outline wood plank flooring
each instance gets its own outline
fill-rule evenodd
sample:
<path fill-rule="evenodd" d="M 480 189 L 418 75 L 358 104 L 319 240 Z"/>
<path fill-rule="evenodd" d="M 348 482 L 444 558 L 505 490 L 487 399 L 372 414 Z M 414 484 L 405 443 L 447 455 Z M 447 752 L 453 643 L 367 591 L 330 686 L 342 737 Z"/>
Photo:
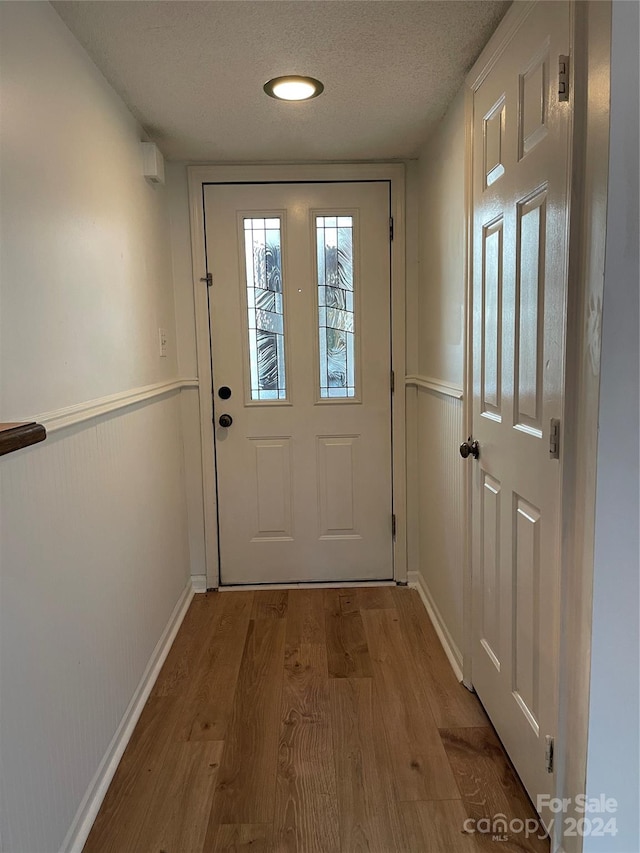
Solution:
<path fill-rule="evenodd" d="M 357 589 L 303 589 L 212 593 L 195 597 L 123 757 L 84 848 L 85 853 L 211 853 L 218 851 L 250 851 L 254 853 L 433 853 L 549 853 L 548 841 L 523 833 L 501 837 L 465 831 L 465 821 L 501 814 L 523 822 L 536 815 L 477 699 L 456 680 L 416 591 L 405 588 L 382 587 Z"/>

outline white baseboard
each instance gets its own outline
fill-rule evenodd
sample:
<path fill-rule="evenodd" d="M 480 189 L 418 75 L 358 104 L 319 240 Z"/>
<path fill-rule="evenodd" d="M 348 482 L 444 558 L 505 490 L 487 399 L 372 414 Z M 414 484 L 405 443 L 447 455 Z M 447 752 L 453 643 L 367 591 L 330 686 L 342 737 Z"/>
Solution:
<path fill-rule="evenodd" d="M 417 571 L 409 571 L 408 576 L 408 585 L 417 590 L 454 672 L 458 681 L 462 682 L 463 678 L 462 663 L 462 655 L 449 632 L 421 574 Z"/>
<path fill-rule="evenodd" d="M 206 575 L 202 574 L 203 575 L 192 575 L 191 580 L 193 592 L 197 594 L 206 593 L 207 591 L 207 579 Z"/>
<path fill-rule="evenodd" d="M 99 810 L 127 745 L 187 611 L 194 594 L 194 590 L 190 579 L 175 607 L 165 629 L 154 650 L 139 684 L 132 698 L 77 812 L 61 848 L 61 853 L 81 853 Z"/>

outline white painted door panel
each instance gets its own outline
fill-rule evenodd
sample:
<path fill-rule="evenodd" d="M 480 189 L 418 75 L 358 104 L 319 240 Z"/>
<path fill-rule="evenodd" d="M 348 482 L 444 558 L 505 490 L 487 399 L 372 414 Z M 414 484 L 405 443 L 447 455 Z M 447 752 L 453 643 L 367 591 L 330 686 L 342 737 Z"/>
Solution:
<path fill-rule="evenodd" d="M 221 581 L 225 584 L 392 579 L 391 467 L 389 187 L 386 182 L 353 183 L 214 185 L 205 186 L 207 261 L 213 284 L 209 290 L 213 371 Z M 221 414 L 230 414 L 234 421 L 228 429 L 217 426 Z M 231 399 L 221 400 L 218 393 L 222 385 L 232 389 Z"/>
<path fill-rule="evenodd" d="M 566 323 L 569 104 L 558 101 L 558 57 L 569 53 L 569 3 L 536 3 L 474 95 L 473 211 L 473 436 L 480 444 L 480 458 L 473 465 L 473 565 L 474 639 L 472 659 L 473 683 L 532 799 L 553 791 L 554 777 L 545 767 L 546 736 L 555 734 L 557 701 L 559 584 L 560 462 L 549 455 L 551 420 L 562 418 L 564 369 L 564 335 Z"/>

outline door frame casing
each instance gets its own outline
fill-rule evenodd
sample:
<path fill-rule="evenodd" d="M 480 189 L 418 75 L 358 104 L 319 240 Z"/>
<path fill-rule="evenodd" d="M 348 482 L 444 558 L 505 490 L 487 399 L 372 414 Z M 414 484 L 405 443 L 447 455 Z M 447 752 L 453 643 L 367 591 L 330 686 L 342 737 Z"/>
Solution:
<path fill-rule="evenodd" d="M 556 797 L 574 800 L 578 794 L 585 794 L 588 721 L 596 475 L 592 462 L 597 444 L 600 367 L 600 331 L 602 319 L 608 171 L 611 0 L 587 3 L 570 0 L 570 84 L 572 115 L 569 138 L 567 325 L 565 341 L 565 397 L 562 423 L 560 531 L 560 620 L 566 624 L 559 637 L 558 712 L 556 727 Z M 475 92 L 537 0 L 514 3 L 468 76 L 465 85 L 465 272 L 466 278 L 465 321 L 466 334 L 463 415 L 466 436 L 472 434 L 473 352 L 472 304 L 473 282 L 473 104 Z M 463 682 L 472 690 L 473 613 L 472 608 L 472 470 L 465 467 L 465 560 L 463 586 Z M 553 843 L 557 853 L 579 853 L 582 849 L 582 838 L 562 839 L 562 821 L 556 821 Z"/>
<path fill-rule="evenodd" d="M 267 164 L 193 165 L 187 167 L 189 201 L 197 364 L 200 407 L 200 429 L 202 456 L 203 499 L 207 588 L 218 588 L 220 583 L 214 438 L 209 313 L 206 279 L 207 272 L 205 242 L 204 185 L 232 183 L 240 184 L 321 182 L 325 183 L 377 181 L 389 183 L 391 212 L 394 223 L 394 232 L 391 244 L 391 368 L 395 371 L 396 381 L 392 404 L 392 469 L 393 511 L 396 517 L 396 534 L 393 543 L 394 581 L 405 582 L 407 577 L 406 464 L 406 417 L 403 387 L 406 370 L 406 336 L 405 313 L 406 296 L 405 223 L 405 166 L 401 163 L 305 163 L 301 164 Z"/>

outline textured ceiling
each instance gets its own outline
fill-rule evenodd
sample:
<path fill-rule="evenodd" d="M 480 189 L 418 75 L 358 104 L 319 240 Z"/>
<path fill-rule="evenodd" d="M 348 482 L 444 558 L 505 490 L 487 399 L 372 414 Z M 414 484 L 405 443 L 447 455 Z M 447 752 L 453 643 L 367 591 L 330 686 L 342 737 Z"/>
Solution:
<path fill-rule="evenodd" d="M 168 158 L 198 161 L 317 160 L 402 158 L 415 156 L 463 82 L 464 77 L 508 7 L 510 2 L 403 0 L 354 2 L 350 0 L 213 0 L 209 2 L 105 2 L 101 0 L 66 0 L 52 4 Z M 324 95 L 307 103 L 283 103 L 267 97 L 261 87 L 270 77 L 293 73 L 315 76 L 325 83 Z"/>

